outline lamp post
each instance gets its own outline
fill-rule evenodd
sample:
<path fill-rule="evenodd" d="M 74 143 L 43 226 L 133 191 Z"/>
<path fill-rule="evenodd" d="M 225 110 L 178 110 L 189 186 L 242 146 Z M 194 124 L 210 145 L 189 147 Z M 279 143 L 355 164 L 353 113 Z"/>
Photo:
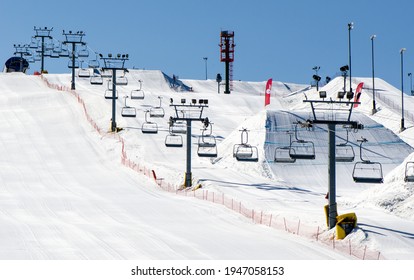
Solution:
<path fill-rule="evenodd" d="M 404 123 L 404 91 L 403 87 L 404 83 L 403 74 L 403 54 L 406 50 L 406 48 L 402 48 L 400 49 L 401 63 L 401 98 L 402 110 L 401 121 L 401 125 L 400 130 L 401 132 L 405 130 Z"/>
<path fill-rule="evenodd" d="M 376 35 L 372 35 L 370 38 L 371 40 L 372 58 L 372 79 L 373 97 L 373 102 L 372 115 L 374 115 L 377 111 L 376 107 L 375 94 L 375 81 L 374 76 L 375 78 L 374 71 L 374 40 L 376 37 Z"/>
<path fill-rule="evenodd" d="M 414 92 L 412 86 L 412 73 L 410 73 L 412 72 L 408 73 L 408 77 L 410 77 L 410 93 L 412 96 Z"/>
<path fill-rule="evenodd" d="M 353 28 L 353 22 L 349 23 L 348 24 L 348 43 L 349 61 L 349 69 L 350 87 L 350 93 L 352 93 L 352 74 L 351 57 L 351 31 Z"/>
<path fill-rule="evenodd" d="M 207 63 L 208 57 L 203 57 L 203 58 L 205 62 L 205 78 L 207 81 L 207 72 L 208 74 L 207 67 Z"/>

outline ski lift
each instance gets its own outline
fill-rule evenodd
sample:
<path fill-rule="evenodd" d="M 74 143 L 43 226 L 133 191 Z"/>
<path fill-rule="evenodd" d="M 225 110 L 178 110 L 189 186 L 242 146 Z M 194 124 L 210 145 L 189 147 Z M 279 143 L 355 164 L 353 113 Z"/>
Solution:
<path fill-rule="evenodd" d="M 37 49 L 39 46 L 39 42 L 36 37 L 31 37 L 31 42 L 29 44 L 29 48 L 33 49 Z"/>
<path fill-rule="evenodd" d="M 124 106 L 121 110 L 121 115 L 124 117 L 131 117 L 135 118 L 136 116 L 136 108 L 134 107 L 127 106 L 126 101 L 126 100 L 128 97 L 129 96 L 124 96 Z"/>
<path fill-rule="evenodd" d="M 282 147 L 278 147 L 275 149 L 274 158 L 274 162 L 283 163 L 292 163 L 296 162 L 296 159 L 290 157 L 290 146 L 280 146 Z M 291 132 L 287 132 L 289 135 L 289 143 L 291 143 Z"/>
<path fill-rule="evenodd" d="M 63 46 L 62 49 L 62 50 L 59 54 L 60 57 L 69 57 L 69 52 L 67 48 L 66 50 Z"/>
<path fill-rule="evenodd" d="M 143 90 L 142 89 L 142 80 L 139 80 L 140 85 L 139 89 L 132 90 L 130 94 L 131 98 L 132 99 L 136 99 L 141 100 L 145 98 L 145 94 Z"/>
<path fill-rule="evenodd" d="M 103 83 L 103 79 L 101 75 L 100 74 L 94 73 L 90 78 L 90 84 L 93 85 L 102 85 Z"/>
<path fill-rule="evenodd" d="M 115 99 L 113 98 L 113 94 L 112 90 L 108 90 L 110 89 L 106 90 L 104 95 L 105 99 Z M 118 99 L 118 92 L 116 89 L 115 98 L 116 99 Z"/>
<path fill-rule="evenodd" d="M 248 161 L 257 162 L 258 160 L 258 150 L 256 146 L 251 146 L 248 142 L 248 130 L 244 128 L 241 130 L 241 143 L 239 144 L 235 144 L 233 147 L 233 157 L 234 157 L 239 161 Z"/>
<path fill-rule="evenodd" d="M 172 132 L 172 127 L 174 122 L 171 117 L 169 123 L 169 134 L 166 136 L 165 141 L 165 146 L 168 147 L 183 147 L 183 139 L 181 135 L 176 134 Z"/>
<path fill-rule="evenodd" d="M 81 57 L 89 57 L 89 52 L 85 44 L 85 47 L 79 50 L 78 52 L 78 56 Z"/>
<path fill-rule="evenodd" d="M 315 160 L 315 150 L 314 143 L 311 141 L 306 141 L 302 139 L 298 139 L 297 132 L 297 128 L 298 124 L 302 124 L 303 123 L 297 122 L 295 126 L 295 139 L 297 140 L 291 141 L 289 149 L 289 156 L 293 159 L 294 159 Z M 303 124 L 305 126 L 310 128 L 310 124 Z"/>
<path fill-rule="evenodd" d="M 336 162 L 353 162 L 355 157 L 355 153 L 353 148 L 352 146 L 348 144 L 349 136 L 349 131 L 347 127 L 345 127 L 346 129 L 346 141 L 337 145 L 336 146 L 336 156 L 335 158 Z"/>
<path fill-rule="evenodd" d="M 145 113 L 145 121 L 142 125 L 141 129 L 142 133 L 149 134 L 157 134 L 158 132 L 158 127 L 157 123 L 148 121 L 148 116 L 150 111 L 148 109 Z"/>
<path fill-rule="evenodd" d="M 187 126 L 186 122 L 182 121 L 177 121 L 173 123 L 171 129 L 173 133 L 178 134 L 186 134 L 187 130 Z"/>
<path fill-rule="evenodd" d="M 414 182 L 414 162 L 412 161 L 410 161 L 406 163 L 405 171 L 405 175 L 404 180 L 406 182 Z"/>
<path fill-rule="evenodd" d="M 74 61 L 74 65 L 72 64 L 72 60 L 69 60 L 68 63 L 68 68 L 72 69 L 73 68 L 77 69 L 78 67 L 79 69 L 79 61 L 77 60 Z"/>
<path fill-rule="evenodd" d="M 352 176 L 353 176 L 354 182 L 359 183 L 383 183 L 383 176 L 382 167 L 381 163 L 377 162 L 373 162 L 362 158 L 362 144 L 368 141 L 367 139 L 363 138 L 357 142 L 360 142 L 360 157 L 361 161 L 355 163 Z"/>
<path fill-rule="evenodd" d="M 277 147 L 275 150 L 274 158 L 274 162 L 283 163 L 292 163 L 296 162 L 296 159 L 290 157 L 290 147 L 288 146 L 285 146 L 281 147 Z"/>
<path fill-rule="evenodd" d="M 125 77 L 125 72 L 127 71 L 124 71 L 123 75 L 116 77 L 116 80 L 115 81 L 116 85 L 124 86 L 128 85 L 128 80 L 126 76 Z"/>
<path fill-rule="evenodd" d="M 160 96 L 158 96 L 159 100 L 159 106 L 156 107 L 152 107 L 149 112 L 150 116 L 150 117 L 155 118 L 163 118 L 165 114 L 165 112 L 161 105 L 162 97 Z"/>
<path fill-rule="evenodd" d="M 216 140 L 214 136 L 212 134 L 212 124 L 207 122 L 202 130 L 202 134 L 201 135 L 198 139 L 198 148 L 197 153 L 199 157 L 217 157 L 217 149 Z M 207 128 L 209 125 L 210 129 Z"/>
<path fill-rule="evenodd" d="M 81 66 L 78 71 L 78 77 L 83 78 L 88 78 L 92 75 L 90 75 L 90 70 L 87 68 L 83 68 L 82 66 L 83 60 L 81 63 Z"/>

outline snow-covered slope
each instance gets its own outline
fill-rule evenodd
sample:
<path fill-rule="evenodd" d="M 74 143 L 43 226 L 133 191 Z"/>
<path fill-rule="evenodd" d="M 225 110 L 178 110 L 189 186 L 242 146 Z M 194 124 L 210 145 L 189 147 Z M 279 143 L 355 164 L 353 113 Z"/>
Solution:
<path fill-rule="evenodd" d="M 39 187 L 66 198 L 57 206 L 49 206 L 56 202 L 31 194 L 24 199 L 22 192 L 3 191 L 12 203 L 23 199 L 24 209 L 38 211 L 43 215 L 38 218 L 28 215 L 19 216 L 21 205 L 13 207 L 2 216 L 6 236 L 12 232 L 20 232 L 8 248 L 18 258 L 294 258 L 340 258 L 336 252 L 321 249 L 319 245 L 296 236 L 287 236 L 276 231 L 281 242 L 276 242 L 269 231 L 240 218 L 235 213 L 205 202 L 168 194 L 157 189 L 152 181 L 120 166 L 121 144 L 108 136 L 111 114 L 111 102 L 103 97 L 108 83 L 99 86 L 91 85 L 88 78 L 76 78 L 76 95 L 84 104 L 84 109 L 69 92 L 48 89 L 40 78 L 21 75 L 1 75 L 2 122 L 10 129 L 20 127 L 19 131 L 12 130 L 2 142 L 2 149 L 18 155 L 22 162 L 27 161 L 17 147 L 21 138 L 26 139 L 36 136 L 32 149 L 39 151 L 29 166 L 45 166 L 45 177 Z M 168 118 L 175 113 L 169 105 L 171 98 L 177 102 L 181 99 L 209 99 L 209 105 L 204 114 L 213 124 L 213 132 L 218 144 L 218 158 L 212 159 L 197 157 L 197 137 L 201 135 L 202 123 L 192 122 L 192 170 L 195 184 L 202 183 L 202 190 L 219 193 L 239 200 L 249 207 L 271 213 L 276 217 L 284 217 L 285 224 L 299 219 L 301 226 L 314 225 L 322 229 L 326 228 L 323 210 L 327 188 L 327 144 L 326 127 L 320 127 L 310 132 L 300 130 L 300 136 L 312 140 L 316 145 L 317 159 L 313 161 L 299 161 L 292 165 L 273 163 L 274 148 L 289 143 L 285 131 L 292 129 L 292 121 L 310 116 L 310 106 L 303 103 L 304 96 L 318 98 L 315 89 L 306 86 L 274 82 L 271 104 L 264 109 L 264 82 L 250 82 L 234 81 L 234 91 L 230 94 L 217 94 L 217 82 L 211 81 L 182 80 L 193 92 L 178 92 L 170 88 L 161 71 L 131 70 L 126 75 L 129 82 L 127 86 L 118 86 L 117 125 L 124 129 L 118 133 L 130 160 L 151 170 L 178 189 L 184 180 L 186 143 L 183 148 L 168 148 L 163 144 L 168 133 Z M 377 186 L 354 184 L 350 178 L 353 163 L 342 164 L 338 168 L 338 209 L 340 213 L 357 212 L 360 227 L 347 238 L 360 245 L 379 251 L 385 258 L 402 259 L 414 259 L 412 207 L 412 183 L 403 183 L 402 163 L 412 152 L 412 148 L 399 139 L 411 145 L 410 128 L 398 135 L 396 109 L 378 99 L 379 113 L 369 117 L 371 98 L 368 79 L 355 78 L 354 85 L 363 80 L 366 84 L 361 99 L 362 103 L 355 111 L 355 116 L 368 128 L 349 137 L 353 145 L 362 135 L 370 141 L 366 157 L 383 162 L 385 183 Z M 258 147 L 259 162 L 237 162 L 233 156 L 233 147 L 241 141 L 241 131 L 244 127 L 249 130 L 249 144 Z M 161 104 L 166 113 L 164 118 L 150 118 L 158 124 L 158 134 L 143 134 L 140 129 L 145 121 L 145 111 Z M 137 118 L 122 118 L 120 111 L 125 102 L 123 98 L 139 86 L 139 79 L 145 92 L 145 100 L 127 100 L 128 105 L 137 108 Z M 27 177 L 19 168 L 11 167 L 1 175 L 5 183 L 19 179 L 19 184 L 28 185 L 37 179 L 37 171 Z M 72 229 L 69 234 L 48 244 L 32 238 L 26 241 L 29 231 L 44 220 L 48 221 L 46 228 L 41 225 L 35 236 L 52 235 Z M 70 74 L 49 74 L 44 76 L 54 88 L 64 89 L 70 86 Z M 324 88 L 333 99 L 343 84 L 342 79 L 335 79 Z M 376 86 L 383 96 L 397 94 L 395 89 L 378 79 Z M 271 247 L 281 246 L 285 243 L 284 249 L 301 247 L 299 256 L 292 253 L 279 255 Z M 50 215 L 60 215 L 54 207 L 66 205 L 57 225 Z M 34 119 L 29 126 L 15 113 L 20 111 Z M 10 134 L 20 134 L 16 146 L 10 144 Z M 343 140 L 345 131 L 338 129 L 338 142 Z M 397 199 L 392 195 L 402 189 L 407 190 Z M 85 119 L 85 111 L 95 126 L 95 130 Z M 22 252 L 17 248 L 32 248 L 30 252 Z M 54 145 L 44 144 L 49 138 L 54 140 Z M 67 248 L 51 254 L 55 247 Z M 32 205 L 27 201 L 38 200 L 40 204 Z M 303 245 L 310 250 L 305 255 L 302 250 Z M 55 172 L 65 179 L 61 182 Z M 90 168 L 83 170 L 83 162 Z M 8 124 L 3 119 L 15 120 Z M 88 241 L 77 241 L 82 236 Z M 258 237 L 250 241 L 251 234 Z M 413 124 L 407 119 L 407 127 Z M 2 159 L 5 165 L 9 159 Z"/>

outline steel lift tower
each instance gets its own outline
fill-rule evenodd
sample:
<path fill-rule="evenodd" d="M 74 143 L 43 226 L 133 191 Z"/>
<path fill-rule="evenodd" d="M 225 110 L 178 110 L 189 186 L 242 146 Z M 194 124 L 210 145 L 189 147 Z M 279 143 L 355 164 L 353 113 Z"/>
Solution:
<path fill-rule="evenodd" d="M 172 124 L 178 121 L 185 121 L 187 126 L 186 133 L 187 148 L 186 153 L 186 167 L 185 180 L 184 184 L 186 188 L 192 186 L 191 158 L 191 127 L 192 121 L 201 121 L 207 126 L 210 124 L 208 118 L 203 118 L 203 110 L 208 107 L 208 99 L 199 99 L 197 104 L 197 99 L 191 99 L 191 103 L 186 103 L 186 99 L 181 99 L 181 104 L 175 104 L 171 98 L 170 107 L 173 107 L 175 111 L 175 117 L 170 117 L 170 123 Z"/>
<path fill-rule="evenodd" d="M 76 49 L 76 45 L 86 45 L 86 43 L 82 41 L 84 35 L 86 34 L 82 31 L 78 31 L 75 33 L 71 31 L 65 32 L 65 30 L 63 30 L 63 34 L 65 37 L 65 41 L 62 43 L 65 45 L 71 44 L 72 46 L 71 56 L 72 66 L 70 67 L 72 70 L 71 90 L 75 90 L 75 68 Z"/>
<path fill-rule="evenodd" d="M 128 72 L 128 71 L 124 66 L 126 60 L 129 60 L 129 55 L 127 54 L 117 54 L 116 56 L 112 56 L 112 54 L 108 54 L 105 58 L 102 54 L 99 54 L 100 59 L 102 59 L 104 63 L 104 67 L 102 67 L 103 72 L 104 71 L 108 70 L 112 70 L 112 97 L 106 99 L 111 99 L 112 101 L 112 112 L 111 125 L 111 129 L 112 133 L 117 131 L 116 120 L 116 102 L 117 96 L 116 91 L 117 93 L 116 86 L 117 84 L 116 79 L 116 70 L 120 70 L 124 72 Z"/>
<path fill-rule="evenodd" d="M 221 62 L 225 62 L 225 89 L 224 93 L 226 94 L 230 94 L 233 72 L 234 50 L 235 45 L 234 42 L 234 31 L 221 31 L 220 38 L 220 60 Z"/>
<path fill-rule="evenodd" d="M 44 71 L 44 65 L 45 47 L 45 38 L 50 40 L 53 39 L 51 35 L 50 37 L 50 33 L 53 29 L 53 27 L 51 28 L 43 27 L 45 28 L 36 27 L 35 25 L 34 30 L 36 33 L 35 38 L 41 38 L 41 73 L 45 72 Z"/>

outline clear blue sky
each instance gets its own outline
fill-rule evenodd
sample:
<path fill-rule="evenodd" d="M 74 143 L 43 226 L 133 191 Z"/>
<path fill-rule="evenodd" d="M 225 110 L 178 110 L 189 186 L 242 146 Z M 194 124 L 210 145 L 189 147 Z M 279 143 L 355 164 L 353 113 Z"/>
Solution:
<path fill-rule="evenodd" d="M 314 66 L 321 66 L 319 73 L 323 78 L 339 73 L 339 67 L 348 63 L 348 22 L 354 22 L 354 28 L 351 32 L 352 54 L 352 76 L 371 77 L 371 35 L 376 33 L 375 46 L 375 68 L 376 76 L 384 79 L 400 89 L 401 83 L 399 50 L 404 47 L 408 50 L 404 54 L 404 70 L 405 89 L 409 90 L 408 72 L 414 71 L 414 0 L 376 1 L 355 0 L 343 1 L 324 0 L 320 1 L 238 0 L 154 0 L 82 1 L 76 0 L 64 1 L 0 0 L 1 24 L 0 62 L 13 55 L 15 43 L 28 43 L 34 32 L 32 26 L 53 27 L 52 36 L 59 41 L 63 39 L 62 30 L 85 31 L 85 40 L 92 50 L 103 53 L 128 53 L 130 57 L 127 67 L 132 68 L 159 69 L 171 75 L 176 73 L 180 78 L 205 79 L 204 57 L 208 57 L 208 77 L 213 80 L 218 72 L 224 74 L 224 64 L 219 62 L 219 36 L 221 30 L 233 30 L 235 34 L 234 80 L 261 81 L 271 78 L 282 82 L 310 83 Z M 67 58 L 53 59 L 48 58 L 44 66 L 49 72 L 68 73 Z M 31 66 L 30 73 L 40 69 L 40 63 Z"/>

